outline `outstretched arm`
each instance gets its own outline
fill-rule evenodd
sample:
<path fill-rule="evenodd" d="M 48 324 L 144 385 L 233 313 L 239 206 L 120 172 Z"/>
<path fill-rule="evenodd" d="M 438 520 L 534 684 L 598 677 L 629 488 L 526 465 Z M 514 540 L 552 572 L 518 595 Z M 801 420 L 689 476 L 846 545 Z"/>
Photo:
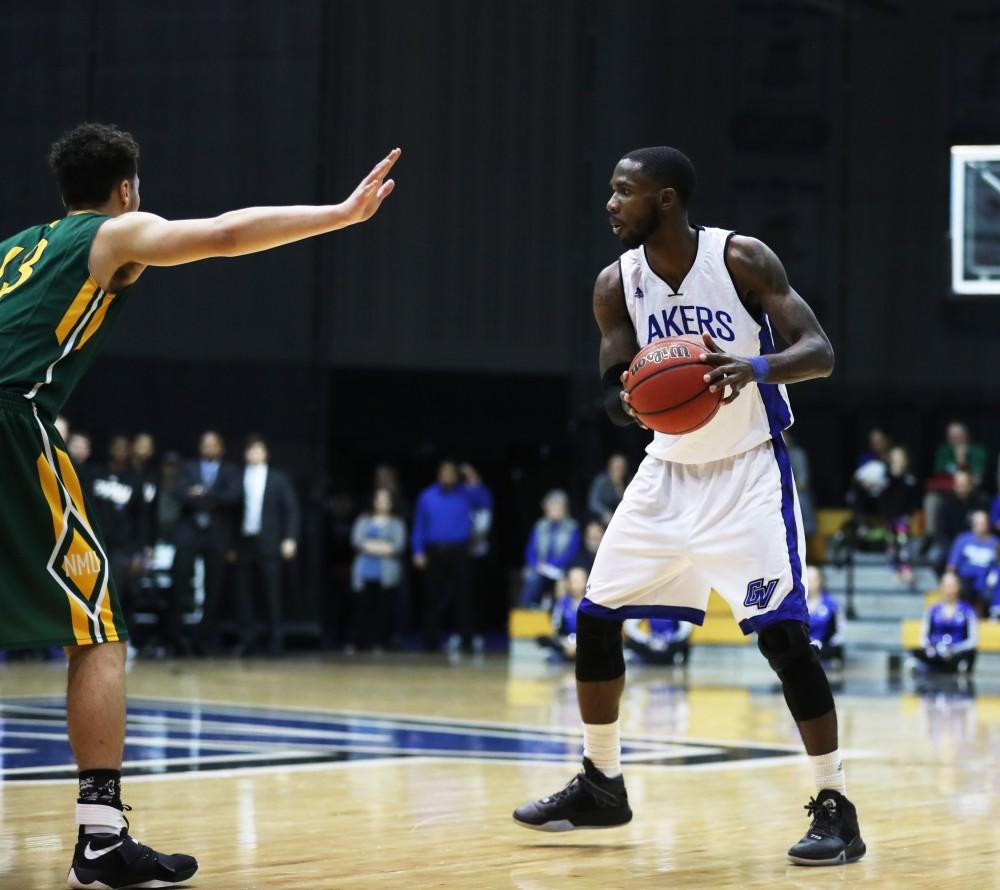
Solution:
<path fill-rule="evenodd" d="M 612 421 L 620 426 L 628 426 L 634 418 L 623 391 L 623 382 L 628 365 L 639 349 L 633 325 L 626 304 L 617 261 L 601 271 L 596 281 L 593 298 L 594 315 L 601 333 L 599 356 L 599 366 L 605 393 L 605 407 Z"/>
<path fill-rule="evenodd" d="M 772 383 L 792 383 L 831 375 L 834 364 L 834 353 L 829 340 L 809 306 L 789 284 L 784 267 L 773 251 L 757 239 L 735 235 L 730 241 L 726 261 L 739 294 L 749 311 L 762 310 L 789 346 L 762 359 L 726 355 L 708 334 L 703 335 L 707 350 L 706 361 L 716 367 L 706 378 L 714 391 L 730 386 L 732 391 L 726 402 L 732 401 L 743 386 L 752 381 Z"/>
<path fill-rule="evenodd" d="M 138 212 L 125 213 L 102 225 L 94 239 L 90 257 L 90 271 L 99 285 L 107 286 L 119 269 L 132 265 L 173 266 L 213 257 L 232 257 L 265 250 L 363 222 L 371 218 L 394 188 L 394 180 L 385 178 L 402 152 L 395 149 L 376 165 L 345 201 L 339 204 L 320 206 L 256 207 L 232 211 L 207 219 L 169 221 L 153 214 Z"/>

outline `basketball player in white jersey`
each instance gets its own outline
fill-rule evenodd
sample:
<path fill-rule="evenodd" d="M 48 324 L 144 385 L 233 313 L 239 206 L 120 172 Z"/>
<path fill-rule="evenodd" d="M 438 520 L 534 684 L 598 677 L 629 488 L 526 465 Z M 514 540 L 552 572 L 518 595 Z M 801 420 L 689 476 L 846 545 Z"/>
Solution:
<path fill-rule="evenodd" d="M 702 624 L 710 589 L 724 596 L 744 633 L 757 632 L 759 648 L 776 673 L 814 768 L 817 793 L 807 806 L 813 822 L 805 836 L 788 851 L 792 863 L 829 866 L 860 859 L 865 852 L 855 808 L 848 799 L 838 743 L 837 717 L 830 687 L 808 635 L 802 523 L 788 456 L 781 434 L 793 422 L 785 384 L 830 375 L 834 363 L 833 348 L 810 308 L 790 286 L 779 258 L 760 241 L 724 230 L 691 226 L 686 210 L 696 182 L 693 165 L 681 151 L 664 146 L 631 151 L 615 166 L 608 205 L 611 227 L 627 251 L 597 276 L 593 309 L 601 332 L 600 365 L 610 417 L 621 426 L 636 421 L 622 387 L 629 362 L 642 344 L 670 335 L 703 341 L 707 383 L 725 396 L 716 417 L 699 430 L 678 437 L 657 432 L 602 541 L 578 615 L 576 677 L 584 734 L 583 770 L 563 790 L 515 810 L 514 821 L 529 828 L 552 831 L 618 826 L 632 820 L 620 764 L 618 710 L 625 674 L 621 629 L 624 618 L 671 617 Z M 775 349 L 772 325 L 788 345 Z"/>

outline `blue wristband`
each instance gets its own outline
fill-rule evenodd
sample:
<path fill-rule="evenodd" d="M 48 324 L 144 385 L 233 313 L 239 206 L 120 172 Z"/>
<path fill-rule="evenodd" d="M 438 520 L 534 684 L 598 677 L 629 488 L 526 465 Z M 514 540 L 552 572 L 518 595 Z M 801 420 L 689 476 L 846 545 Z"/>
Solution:
<path fill-rule="evenodd" d="M 755 381 L 760 383 L 765 381 L 770 371 L 770 364 L 764 356 L 756 356 L 749 359 L 752 367 Z"/>

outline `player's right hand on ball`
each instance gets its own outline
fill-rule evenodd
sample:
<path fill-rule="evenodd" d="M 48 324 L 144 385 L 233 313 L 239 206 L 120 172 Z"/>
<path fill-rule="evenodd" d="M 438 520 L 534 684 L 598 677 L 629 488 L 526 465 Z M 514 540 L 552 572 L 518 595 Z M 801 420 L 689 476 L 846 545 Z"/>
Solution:
<path fill-rule="evenodd" d="M 401 155 L 401 148 L 395 148 L 381 161 L 373 169 L 359 184 L 349 197 L 344 201 L 343 206 L 347 213 L 348 224 L 355 224 L 366 221 L 371 218 L 394 188 L 394 180 L 385 178 Z"/>
<path fill-rule="evenodd" d="M 623 408 L 628 415 L 634 419 L 641 428 L 648 431 L 650 429 L 643 424 L 631 406 L 629 394 L 623 389 L 619 396 L 622 401 Z M 627 383 L 628 371 L 622 373 L 621 380 L 623 386 Z"/>

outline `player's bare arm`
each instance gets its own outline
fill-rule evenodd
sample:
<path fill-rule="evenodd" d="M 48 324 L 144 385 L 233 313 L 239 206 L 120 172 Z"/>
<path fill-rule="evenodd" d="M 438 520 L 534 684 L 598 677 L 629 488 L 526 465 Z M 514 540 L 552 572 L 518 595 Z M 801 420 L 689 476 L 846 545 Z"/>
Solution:
<path fill-rule="evenodd" d="M 704 360 L 716 368 L 704 377 L 713 391 L 727 387 L 732 390 L 723 403 L 731 402 L 743 387 L 752 381 L 787 384 L 831 375 L 834 365 L 834 352 L 829 340 L 808 304 L 790 285 L 783 265 L 775 253 L 758 239 L 735 235 L 730 242 L 726 260 L 738 292 L 748 311 L 762 310 L 788 345 L 785 350 L 766 356 L 766 375 L 755 378 L 755 368 L 749 357 L 732 356 L 723 352 L 708 333 L 703 335 L 707 350 Z"/>
<path fill-rule="evenodd" d="M 639 349 L 633 324 L 627 310 L 618 261 L 601 271 L 595 283 L 593 302 L 594 315 L 601 333 L 599 356 L 599 367 L 606 394 L 605 406 L 612 420 L 619 425 L 626 425 L 637 418 L 628 402 L 628 397 L 619 384 L 624 384 L 627 373 L 627 366 Z"/>
<path fill-rule="evenodd" d="M 90 271 L 98 285 L 108 291 L 132 284 L 146 266 L 173 266 L 213 257 L 233 257 L 266 250 L 370 220 L 394 187 L 394 180 L 386 178 L 402 151 L 397 148 L 375 166 L 346 200 L 339 204 L 319 206 L 254 207 L 224 213 L 214 218 L 170 221 L 154 214 L 139 212 L 124 213 L 105 223 L 94 238 L 90 256 Z"/>

